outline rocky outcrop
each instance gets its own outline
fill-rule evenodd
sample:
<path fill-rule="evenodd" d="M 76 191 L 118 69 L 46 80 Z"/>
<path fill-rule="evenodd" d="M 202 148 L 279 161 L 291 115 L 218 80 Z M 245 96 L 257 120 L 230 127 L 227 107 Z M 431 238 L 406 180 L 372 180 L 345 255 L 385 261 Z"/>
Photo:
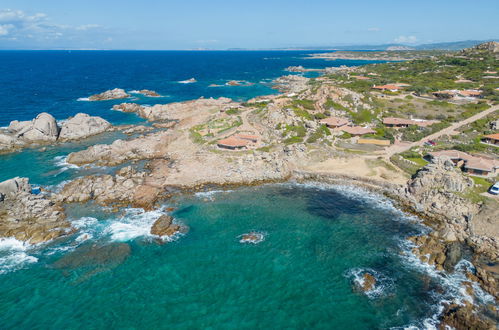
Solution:
<path fill-rule="evenodd" d="M 122 104 L 114 105 L 112 108 L 113 110 L 125 112 L 130 113 L 139 113 L 144 107 L 138 104 L 134 103 L 120 103 Z"/>
<path fill-rule="evenodd" d="M 47 113 L 40 113 L 36 118 L 31 121 L 12 121 L 9 126 L 8 130 L 13 133 L 14 136 L 28 143 L 33 142 L 52 142 L 56 141 L 59 133 L 59 128 L 55 119 L 53 116 Z"/>
<path fill-rule="evenodd" d="M 461 172 L 457 170 L 452 162 L 448 159 L 436 159 L 434 162 L 429 164 L 420 170 L 412 180 L 410 180 L 403 194 L 413 209 L 424 214 L 429 217 L 444 220 L 443 223 L 447 229 L 449 237 L 455 236 L 449 231 L 453 231 L 457 239 L 463 240 L 469 231 L 471 219 L 479 212 L 480 206 L 461 196 L 468 189 L 473 188 L 473 182 L 469 177 L 463 176 Z"/>
<path fill-rule="evenodd" d="M 160 158 L 165 157 L 167 146 L 174 137 L 174 135 L 167 132 L 158 132 L 130 140 L 123 140 L 119 139 L 108 145 L 106 144 L 95 145 L 81 151 L 68 154 L 67 162 L 72 164 L 81 165 L 93 163 L 100 166 L 114 166 L 132 160 Z"/>
<path fill-rule="evenodd" d="M 54 198 L 58 201 L 67 203 L 84 202 L 95 200 L 98 204 L 103 205 L 128 206 L 139 207 L 146 209 L 152 209 L 164 190 L 157 186 L 152 185 L 147 183 L 148 174 L 144 172 L 138 172 L 129 165 L 119 170 L 115 176 L 109 175 L 100 175 L 81 177 L 66 184 L 58 194 Z"/>
<path fill-rule="evenodd" d="M 71 118 L 65 121 L 62 125 L 59 136 L 59 140 L 76 140 L 99 134 L 107 130 L 111 127 L 110 123 L 100 117 L 93 117 L 83 113 L 79 113 Z"/>
<path fill-rule="evenodd" d="M 0 151 L 10 151 L 27 146 L 31 144 L 50 144 L 56 142 L 82 139 L 97 134 L 104 132 L 110 128 L 111 124 L 102 118 L 81 113 L 63 122 L 62 127 L 59 127 L 57 122 L 53 116 L 47 113 L 40 113 L 36 118 L 30 121 L 12 121 L 8 128 L 0 131 Z"/>
<path fill-rule="evenodd" d="M 131 92 L 132 93 L 140 94 L 149 97 L 160 97 L 161 95 L 154 91 L 146 89 L 144 89 L 140 90 Z"/>
<path fill-rule="evenodd" d="M 304 77 L 296 75 L 289 75 L 283 76 L 278 78 L 273 81 L 273 88 L 277 90 L 282 93 L 298 93 L 306 89 L 307 89 L 309 78 Z"/>
<path fill-rule="evenodd" d="M 173 217 L 172 217 L 168 215 L 163 215 L 155 221 L 151 228 L 150 232 L 153 236 L 154 235 L 162 237 L 167 236 L 172 236 L 177 233 L 181 231 L 181 226 L 177 224 L 173 223 Z"/>
<path fill-rule="evenodd" d="M 93 95 L 89 97 L 90 102 L 91 101 L 98 101 L 109 100 L 127 98 L 131 96 L 122 89 L 116 88 L 115 89 L 109 90 L 102 93 Z"/>
<path fill-rule="evenodd" d="M 46 195 L 41 194 L 37 195 L 31 194 L 31 187 L 27 178 L 15 178 L 0 183 L 0 237 L 13 237 L 19 240 L 26 241 L 35 244 L 48 241 L 69 233 L 71 230 L 69 222 L 65 221 L 65 216 L 63 208 L 49 199 Z"/>
<path fill-rule="evenodd" d="M 141 117 L 150 121 L 154 121 L 181 120 L 193 115 L 195 113 L 199 114 L 228 109 L 237 105 L 230 99 L 221 97 L 217 99 L 210 98 L 208 99 L 201 98 L 196 100 L 183 102 L 179 102 L 167 104 L 159 104 L 149 107 L 135 107 L 137 114 Z M 129 110 L 133 108 L 128 105 Z"/>

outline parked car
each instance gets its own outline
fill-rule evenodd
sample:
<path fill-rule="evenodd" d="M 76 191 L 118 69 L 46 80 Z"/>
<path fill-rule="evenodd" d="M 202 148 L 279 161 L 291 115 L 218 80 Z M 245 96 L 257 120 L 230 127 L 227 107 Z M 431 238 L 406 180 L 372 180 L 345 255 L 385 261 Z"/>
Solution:
<path fill-rule="evenodd" d="M 497 182 L 489 188 L 489 193 L 496 195 L 499 195 L 499 182 Z"/>
<path fill-rule="evenodd" d="M 431 140 L 428 141 L 426 141 L 425 144 L 429 146 L 435 146 L 436 144 L 437 143 Z"/>

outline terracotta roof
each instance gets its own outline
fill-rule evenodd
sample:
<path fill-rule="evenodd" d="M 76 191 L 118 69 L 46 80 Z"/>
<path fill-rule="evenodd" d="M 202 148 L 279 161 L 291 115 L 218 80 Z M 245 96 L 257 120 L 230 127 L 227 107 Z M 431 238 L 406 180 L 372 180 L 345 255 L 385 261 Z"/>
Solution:
<path fill-rule="evenodd" d="M 463 96 L 478 96 L 482 94 L 482 92 L 477 90 L 462 90 L 464 91 L 459 91 L 458 93 Z"/>
<path fill-rule="evenodd" d="M 335 127 L 343 126 L 344 125 L 348 124 L 348 120 L 344 118 L 338 117 L 330 117 L 320 120 L 320 123 L 325 124 L 328 126 Z"/>
<path fill-rule="evenodd" d="M 473 81 L 465 79 L 459 79 L 453 82 L 457 83 L 472 83 Z"/>
<path fill-rule="evenodd" d="M 464 168 L 482 170 L 492 172 L 495 168 L 499 168 L 499 161 L 491 159 L 487 159 L 482 157 L 478 157 L 471 155 L 467 154 L 467 153 L 455 150 L 442 150 L 444 151 L 432 152 L 428 153 L 433 157 L 448 157 L 455 160 L 464 160 Z"/>
<path fill-rule="evenodd" d="M 374 89 L 378 89 L 383 90 L 387 89 L 390 90 L 399 90 L 403 88 L 396 85 L 390 84 L 386 84 L 388 85 L 373 86 Z"/>
<path fill-rule="evenodd" d="M 234 147 L 234 148 L 241 147 L 246 147 L 250 142 L 251 141 L 241 139 L 234 137 L 229 137 L 218 141 L 217 145 L 219 146 Z"/>
<path fill-rule="evenodd" d="M 254 142 L 256 142 L 258 140 L 258 136 L 254 135 L 246 134 L 236 134 L 232 137 L 239 139 L 248 140 Z"/>
<path fill-rule="evenodd" d="M 340 130 L 347 133 L 354 135 L 358 135 L 371 134 L 375 133 L 375 131 L 369 128 L 358 126 L 343 126 L 338 129 Z"/>
<path fill-rule="evenodd" d="M 370 80 L 371 78 L 363 76 L 352 76 L 352 78 L 354 78 L 358 80 Z"/>
<path fill-rule="evenodd" d="M 497 140 L 499 140 L 499 133 L 494 133 L 496 134 L 491 134 L 483 136 L 486 138 Z"/>
<path fill-rule="evenodd" d="M 464 168 L 481 170 L 491 172 L 494 170 L 494 162 L 490 160 L 482 159 L 484 158 L 473 157 L 465 163 Z"/>
<path fill-rule="evenodd" d="M 437 95 L 440 94 L 455 95 L 456 93 L 456 91 L 448 90 L 444 90 L 440 91 L 436 91 L 431 94 Z"/>
<path fill-rule="evenodd" d="M 495 74 L 498 72 L 494 71 L 486 71 L 483 73 L 488 74 Z"/>

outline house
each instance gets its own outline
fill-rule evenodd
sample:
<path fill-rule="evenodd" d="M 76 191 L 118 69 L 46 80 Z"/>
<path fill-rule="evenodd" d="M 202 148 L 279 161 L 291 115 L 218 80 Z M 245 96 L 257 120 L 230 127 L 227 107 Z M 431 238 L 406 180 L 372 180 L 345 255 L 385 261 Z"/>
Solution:
<path fill-rule="evenodd" d="M 371 129 L 366 127 L 356 126 L 342 126 L 337 129 L 340 131 L 344 131 L 342 132 L 348 133 L 354 136 L 359 136 L 367 134 L 373 134 L 376 132 L 375 131 Z"/>
<path fill-rule="evenodd" d="M 499 167 L 499 163 L 492 160 L 477 157 L 473 157 L 473 158 L 465 162 L 463 167 L 463 171 L 472 175 L 486 176 L 495 175 L 496 171 Z"/>
<path fill-rule="evenodd" d="M 453 81 L 456 83 L 473 83 L 473 81 L 465 79 L 459 79 L 457 80 Z"/>
<path fill-rule="evenodd" d="M 349 122 L 347 119 L 339 117 L 330 117 L 320 120 L 321 125 L 322 124 L 326 124 L 325 125 L 330 128 L 335 128 L 343 126 L 348 124 Z"/>
<path fill-rule="evenodd" d="M 258 140 L 258 136 L 249 134 L 245 134 L 239 133 L 240 134 L 235 134 L 233 137 L 238 139 L 247 140 L 251 142 L 256 143 Z"/>
<path fill-rule="evenodd" d="M 495 71 L 485 71 L 484 74 L 491 74 L 489 75 L 497 74 L 497 72 Z"/>
<path fill-rule="evenodd" d="M 252 142 L 244 139 L 240 139 L 232 136 L 218 141 L 217 144 L 218 147 L 232 150 L 245 148 Z"/>
<path fill-rule="evenodd" d="M 444 157 L 449 158 L 456 166 L 461 168 L 464 172 L 472 175 L 487 176 L 494 176 L 497 174 L 499 167 L 499 162 L 498 160 L 475 156 L 460 151 L 454 150 L 444 150 L 442 151 L 434 152 L 430 152 L 428 156 L 431 158 L 435 158 Z"/>
<path fill-rule="evenodd" d="M 433 96 L 439 99 L 451 99 L 455 97 L 457 93 L 456 91 L 450 90 L 444 90 L 440 91 L 437 91 L 432 93 Z"/>
<path fill-rule="evenodd" d="M 404 88 L 393 84 L 386 84 L 388 85 L 373 86 L 373 89 L 375 89 L 383 91 L 397 92 L 403 89 Z"/>
<path fill-rule="evenodd" d="M 478 90 L 462 90 L 464 91 L 459 91 L 458 94 L 463 97 L 481 97 L 482 92 Z"/>
<path fill-rule="evenodd" d="M 359 80 L 370 80 L 371 78 L 363 76 L 350 76 L 353 78 Z"/>
<path fill-rule="evenodd" d="M 484 143 L 493 145 L 498 146 L 499 146 L 499 133 L 495 133 L 495 134 L 486 135 L 480 140 Z"/>
<path fill-rule="evenodd" d="M 391 117 L 387 117 L 383 119 L 383 124 L 388 127 L 393 127 L 397 128 L 406 127 L 412 126 L 425 127 L 432 125 L 439 122 L 440 121 L 433 120 L 411 119 L 407 119 Z"/>

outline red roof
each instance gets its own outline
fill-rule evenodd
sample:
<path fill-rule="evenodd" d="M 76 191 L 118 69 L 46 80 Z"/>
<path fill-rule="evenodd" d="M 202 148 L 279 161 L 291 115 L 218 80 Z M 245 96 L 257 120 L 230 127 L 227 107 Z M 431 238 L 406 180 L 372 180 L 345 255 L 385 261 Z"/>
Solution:
<path fill-rule="evenodd" d="M 257 142 L 258 138 L 259 137 L 255 135 L 245 134 L 236 134 L 232 137 L 239 139 L 248 140 L 253 142 Z"/>
<path fill-rule="evenodd" d="M 390 90 L 398 90 L 402 89 L 402 87 L 390 84 L 386 84 L 388 85 L 374 86 L 373 87 L 374 89 L 378 89 L 383 90 L 387 89 Z"/>
<path fill-rule="evenodd" d="M 371 78 L 363 76 L 352 76 L 352 78 L 354 78 L 358 80 L 370 80 Z"/>
<path fill-rule="evenodd" d="M 464 91 L 459 91 L 459 94 L 463 96 L 478 96 L 482 94 L 482 92 L 481 91 L 473 90 L 462 90 Z"/>
<path fill-rule="evenodd" d="M 495 134 L 486 135 L 483 137 L 495 140 L 499 140 L 499 133 L 495 133 Z"/>
<path fill-rule="evenodd" d="M 223 139 L 218 141 L 217 145 L 220 146 L 231 147 L 235 148 L 242 147 L 246 147 L 250 142 L 250 141 L 233 137 L 229 137 L 225 139 Z"/>
<path fill-rule="evenodd" d="M 375 131 L 369 128 L 358 126 L 343 126 L 338 129 L 344 132 L 348 133 L 352 135 L 358 135 L 371 134 L 375 133 Z"/>

